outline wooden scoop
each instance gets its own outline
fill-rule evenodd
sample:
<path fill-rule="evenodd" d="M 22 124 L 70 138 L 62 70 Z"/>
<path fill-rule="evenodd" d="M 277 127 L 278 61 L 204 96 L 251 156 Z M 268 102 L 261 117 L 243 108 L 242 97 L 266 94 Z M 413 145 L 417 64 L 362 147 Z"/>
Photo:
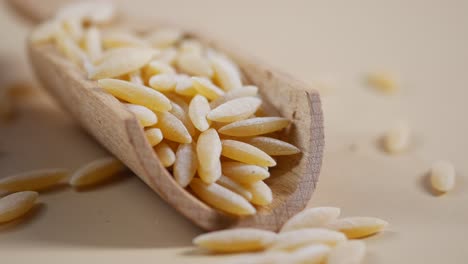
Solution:
<path fill-rule="evenodd" d="M 160 163 L 152 148 L 146 139 L 142 128 L 134 116 L 116 99 L 99 88 L 96 82 L 88 80 L 85 73 L 58 53 L 52 45 L 34 45 L 28 44 L 29 56 L 36 75 L 44 86 L 58 102 L 74 116 L 86 130 L 90 133 L 104 146 L 122 161 L 151 188 L 173 207 L 203 229 L 210 230 L 237 227 L 254 227 L 272 230 L 278 230 L 284 222 L 306 206 L 316 186 L 321 166 L 324 143 L 323 118 L 319 95 L 305 84 L 259 61 L 253 57 L 237 51 L 193 31 L 187 31 L 203 42 L 229 55 L 240 67 L 248 82 L 257 85 L 265 102 L 275 108 L 280 115 L 291 120 L 292 126 L 284 132 L 283 138 L 300 148 L 302 153 L 298 155 L 277 157 L 278 166 L 271 169 L 271 176 L 266 182 L 272 189 L 274 198 L 273 203 L 265 207 L 260 207 L 255 215 L 244 217 L 233 216 L 214 209 L 202 202 L 188 191 L 179 186 L 168 171 Z M 11 1 L 22 14 L 29 14 L 30 21 L 41 21 L 54 12 L 46 9 L 58 6 L 37 1 Z"/>

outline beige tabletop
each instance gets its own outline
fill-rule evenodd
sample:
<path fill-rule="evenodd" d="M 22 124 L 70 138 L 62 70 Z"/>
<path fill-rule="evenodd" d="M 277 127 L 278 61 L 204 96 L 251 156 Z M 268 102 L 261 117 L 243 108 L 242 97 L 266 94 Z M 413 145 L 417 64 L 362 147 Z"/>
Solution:
<path fill-rule="evenodd" d="M 331 205 L 341 207 L 344 216 L 375 216 L 390 221 L 388 231 L 365 240 L 369 249 L 365 263 L 466 263 L 468 239 L 468 126 L 466 122 L 468 90 L 468 2 L 463 1 L 216 1 L 120 1 L 125 10 L 135 16 L 174 19 L 207 30 L 311 83 L 322 91 L 326 134 L 326 146 L 323 167 L 318 188 L 311 201 L 310 206 Z M 39 199 L 40 204 L 27 218 L 0 227 L 0 263 L 194 263 L 219 263 L 227 257 L 212 257 L 200 255 L 190 247 L 192 237 L 202 232 L 167 205 L 136 177 L 130 175 L 101 188 L 79 192 L 64 187 L 42 194 Z M 72 169 L 107 153 L 97 143 L 40 91 L 16 102 L 16 119 L 0 125 L 0 178 L 12 173 L 38 168 L 61 167 Z M 31 80 L 24 52 L 24 41 L 28 28 L 25 23 L 7 12 L 5 4 L 0 5 L 0 54 L 2 78 Z M 427 172 L 432 162 L 440 159 L 452 160 L 457 170 L 457 184 L 453 191 L 443 196 L 435 196 L 427 186 Z M 408 153 L 392 156 L 382 153 L 377 144 L 379 136 L 398 121 L 407 121 L 413 131 L 412 143 Z M 398 77 L 401 91 L 393 96 L 384 96 L 366 86 L 363 80 L 368 71 L 388 71 Z"/>

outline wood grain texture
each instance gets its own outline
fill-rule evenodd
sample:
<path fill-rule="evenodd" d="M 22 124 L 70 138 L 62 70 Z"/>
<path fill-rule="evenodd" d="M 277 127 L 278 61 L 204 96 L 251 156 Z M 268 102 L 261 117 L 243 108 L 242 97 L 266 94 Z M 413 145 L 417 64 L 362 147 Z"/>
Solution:
<path fill-rule="evenodd" d="M 143 130 L 132 114 L 116 99 L 99 88 L 96 82 L 87 80 L 84 72 L 60 55 L 51 45 L 39 46 L 29 45 L 29 54 L 35 73 L 43 85 L 63 107 L 69 111 L 80 123 L 88 131 L 104 146 L 124 163 L 149 186 L 174 208 L 203 229 L 210 230 L 237 227 L 255 227 L 272 230 L 278 230 L 286 220 L 305 207 L 316 187 L 320 171 L 324 144 L 323 115 L 319 95 L 304 83 L 261 62 L 253 57 L 222 44 L 205 35 L 189 30 L 190 34 L 207 44 L 227 53 L 240 67 L 248 82 L 258 86 L 266 104 L 276 109 L 279 114 L 291 120 L 292 124 L 280 137 L 299 147 L 303 153 L 299 155 L 279 157 L 277 167 L 271 169 L 271 177 L 266 181 L 274 193 L 273 204 L 259 209 L 256 215 L 245 217 L 236 217 L 218 211 L 201 202 L 189 192 L 179 186 L 165 168 L 161 165 L 144 135 Z"/>

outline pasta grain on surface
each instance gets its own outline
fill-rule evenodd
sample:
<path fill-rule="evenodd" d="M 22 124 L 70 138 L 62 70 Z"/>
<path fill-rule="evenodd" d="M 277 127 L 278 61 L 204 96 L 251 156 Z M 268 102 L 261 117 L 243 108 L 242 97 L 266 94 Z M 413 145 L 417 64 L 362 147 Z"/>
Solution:
<path fill-rule="evenodd" d="M 191 181 L 190 186 L 193 191 L 201 200 L 217 209 L 236 215 L 250 215 L 255 214 L 256 210 L 246 199 L 239 195 L 215 183 L 209 184 L 204 183 L 203 181 L 197 178 L 195 178 Z"/>
<path fill-rule="evenodd" d="M 346 241 L 347 239 L 343 233 L 323 228 L 309 228 L 307 229 L 302 229 L 289 232 L 280 233 L 277 238 L 276 242 L 272 247 L 272 249 L 287 250 L 292 250 L 300 248 L 307 245 L 316 244 L 326 244 L 324 245 L 334 246 L 340 242 Z"/>
<path fill-rule="evenodd" d="M 36 191 L 46 189 L 57 185 L 64 179 L 69 175 L 68 171 L 64 169 L 42 169 L 40 170 L 34 170 L 8 176 L 0 179 L 0 190 L 4 190 L 9 192 L 28 191 Z"/>
<path fill-rule="evenodd" d="M 348 217 L 344 218 L 338 219 L 331 222 L 327 225 L 328 228 L 339 231 L 345 234 L 349 239 L 356 238 L 360 238 L 372 235 L 382 231 L 388 226 L 388 222 L 378 218 L 372 217 Z"/>
<path fill-rule="evenodd" d="M 249 144 L 242 142 L 234 140 L 229 140 L 225 139 L 227 140 L 222 140 L 222 155 L 231 159 L 245 163 L 254 165 L 271 167 L 276 165 L 276 161 L 267 154 L 259 149 Z"/>
<path fill-rule="evenodd" d="M 22 216 L 32 209 L 38 196 L 38 193 L 33 191 L 21 191 L 23 192 L 18 192 L 8 195 L 4 197 L 0 198 L 0 223 L 3 223 L 11 221 Z"/>
<path fill-rule="evenodd" d="M 301 248 L 293 252 L 291 256 L 291 263 L 298 264 L 319 264 L 324 263 L 324 262 L 327 258 L 331 250 L 330 246 L 319 244 L 312 244 L 312 245 Z"/>
<path fill-rule="evenodd" d="M 454 188 L 455 184 L 455 170 L 453 164 L 447 161 L 438 161 L 432 165 L 430 173 L 430 180 L 432 187 L 436 190 L 440 192 L 447 192 Z"/>
<path fill-rule="evenodd" d="M 367 83 L 373 88 L 377 90 L 386 94 L 392 94 L 398 91 L 399 87 L 395 78 L 395 77 L 391 76 L 391 74 L 382 72 L 375 72 L 377 73 L 372 73 L 368 74 L 367 79 Z"/>
<path fill-rule="evenodd" d="M 117 175 L 120 172 L 126 169 L 126 167 L 120 161 L 113 157 L 106 157 L 99 159 L 95 160 L 81 167 L 74 172 L 70 178 L 69 183 L 71 186 L 80 188 L 81 187 L 96 185 L 106 181 Z"/>
<path fill-rule="evenodd" d="M 308 228 L 325 227 L 329 223 L 334 220 L 336 220 L 339 216 L 341 211 L 340 208 L 334 207 L 317 207 L 313 208 L 309 208 L 302 211 L 292 217 L 285 223 L 281 229 L 281 232 L 283 232 L 301 229 Z"/>
<path fill-rule="evenodd" d="M 215 252 L 224 253 L 258 251 L 266 248 L 275 241 L 276 235 L 274 232 L 259 229 L 247 228 L 237 228 L 228 230 L 216 231 L 200 235 L 193 239 L 193 243 L 199 247 Z"/>
<path fill-rule="evenodd" d="M 210 111 L 211 112 L 207 115 L 208 119 L 219 122 L 232 122 L 242 120 L 247 118 L 254 114 L 260 106 L 262 102 L 259 98 L 255 97 L 244 97 L 240 98 L 234 99 L 222 104 Z"/>
<path fill-rule="evenodd" d="M 222 134 L 232 136 L 255 136 L 269 133 L 277 131 L 282 129 L 289 125 L 289 120 L 285 118 L 279 117 L 257 117 L 254 118 L 238 121 L 224 126 L 219 129 L 219 133 Z"/>
<path fill-rule="evenodd" d="M 401 123 L 396 125 L 385 133 L 383 139 L 383 146 L 386 152 L 393 154 L 397 154 L 403 152 L 409 148 L 410 142 L 410 131 L 409 126 L 405 123 Z"/>
<path fill-rule="evenodd" d="M 334 248 L 333 248 L 328 257 L 327 264 L 357 264 L 362 263 L 365 257 L 366 251 L 366 246 L 364 242 L 357 240 L 352 240 L 340 243 Z"/>

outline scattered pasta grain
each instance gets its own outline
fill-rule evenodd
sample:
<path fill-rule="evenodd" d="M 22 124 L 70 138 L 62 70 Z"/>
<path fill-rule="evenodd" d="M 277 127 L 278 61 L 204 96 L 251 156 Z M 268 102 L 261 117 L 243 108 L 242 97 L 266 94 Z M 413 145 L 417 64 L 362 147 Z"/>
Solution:
<path fill-rule="evenodd" d="M 455 185 L 455 170 L 453 164 L 448 161 L 438 161 L 432 165 L 430 173 L 430 180 L 432 187 L 436 190 L 440 192 L 447 192 L 451 190 Z"/>
<path fill-rule="evenodd" d="M 155 50 L 147 48 L 121 48 L 116 50 L 110 50 L 113 51 L 103 55 L 101 59 L 99 64 L 97 64 L 94 70 L 89 76 L 90 79 L 95 80 L 116 77 L 133 72 L 141 68 L 149 62 L 151 61 L 152 57 L 156 54 Z"/>
<path fill-rule="evenodd" d="M 136 84 L 126 81 L 115 79 L 102 79 L 98 81 L 99 86 L 114 96 L 118 98 L 126 101 L 130 103 L 144 106 L 154 111 L 167 111 L 171 109 L 171 105 L 170 101 L 166 96 L 161 93 L 143 85 Z"/>
<path fill-rule="evenodd" d="M 222 140 L 222 155 L 231 159 L 245 163 L 254 165 L 271 167 L 276 165 L 276 161 L 267 154 L 261 150 L 249 144 L 243 142 L 232 140 Z"/>
<path fill-rule="evenodd" d="M 176 158 L 173 171 L 175 180 L 184 188 L 190 183 L 194 176 L 197 170 L 198 166 L 198 160 L 195 148 L 193 144 L 180 144 L 177 149 L 176 154 Z"/>
<path fill-rule="evenodd" d="M 319 244 L 314 244 L 312 245 L 303 247 L 293 252 L 290 257 L 291 263 L 298 264 L 319 264 L 324 263 L 328 256 L 331 250 L 330 246 Z"/>
<path fill-rule="evenodd" d="M 264 180 L 270 176 L 268 170 L 260 166 L 252 165 L 239 162 L 222 162 L 222 173 L 226 176 L 241 184 L 248 184 L 246 185 L 252 184 L 258 181 Z"/>
<path fill-rule="evenodd" d="M 157 117 L 155 113 L 146 107 L 144 106 L 132 104 L 125 104 L 126 108 L 135 115 L 135 116 L 139 122 L 143 127 L 146 127 L 151 126 L 157 123 Z"/>
<path fill-rule="evenodd" d="M 292 155 L 300 153 L 300 149 L 295 146 L 284 141 L 279 140 L 274 138 L 266 137 L 255 137 L 245 141 L 245 142 L 254 146 L 260 149 L 269 155 L 273 156 L 286 155 Z"/>
<path fill-rule="evenodd" d="M 151 146 L 155 146 L 159 144 L 163 139 L 163 135 L 160 129 L 158 128 L 150 128 L 144 131 L 145 135 L 149 142 Z"/>
<path fill-rule="evenodd" d="M 232 258 L 232 261 L 226 262 L 228 264 L 279 264 L 290 263 L 291 259 L 291 255 L 289 253 L 278 251 L 265 251 L 267 252 L 258 253 L 244 254 Z"/>
<path fill-rule="evenodd" d="M 254 118 L 238 121 L 224 126 L 219 129 L 219 133 L 226 135 L 233 136 L 255 136 L 269 133 L 277 131 L 282 129 L 289 125 L 289 120 L 285 118 L 279 117 L 257 117 Z"/>
<path fill-rule="evenodd" d="M 81 167 L 74 172 L 70 178 L 69 183 L 72 186 L 77 188 L 95 185 L 102 183 L 110 179 L 115 176 L 120 172 L 126 169 L 126 167 L 120 161 L 113 157 L 105 157 L 93 161 Z"/>
<path fill-rule="evenodd" d="M 309 208 L 302 211 L 291 218 L 285 223 L 281 229 L 281 232 L 285 232 L 307 228 L 311 228 L 324 227 L 332 221 L 336 220 L 339 216 L 341 211 L 340 208 L 332 207 L 316 207 L 314 208 Z"/>
<path fill-rule="evenodd" d="M 246 188 L 240 184 L 231 179 L 223 175 L 215 182 L 222 186 L 244 197 L 246 200 L 251 201 L 252 199 L 252 193 Z"/>
<path fill-rule="evenodd" d="M 215 183 L 209 184 L 204 183 L 203 181 L 197 178 L 195 178 L 191 181 L 190 186 L 193 192 L 203 201 L 209 205 L 220 210 L 236 215 L 250 215 L 255 214 L 256 210 L 246 199 L 239 195 Z"/>
<path fill-rule="evenodd" d="M 192 138 L 187 129 L 182 122 L 176 117 L 172 114 L 168 112 L 157 112 L 158 119 L 158 123 L 157 125 L 161 130 L 163 134 L 166 139 L 180 143 L 192 143 Z"/>
<path fill-rule="evenodd" d="M 249 228 L 238 228 L 228 230 L 216 231 L 200 235 L 193 239 L 193 243 L 198 247 L 215 252 L 224 253 L 258 251 L 264 249 L 274 242 L 276 235 L 274 232 L 264 230 Z"/>
<path fill-rule="evenodd" d="M 192 77 L 193 86 L 198 93 L 206 97 L 206 98 L 210 100 L 214 100 L 220 96 L 224 95 L 224 91 L 222 90 L 214 84 L 208 79 L 201 77 Z"/>
<path fill-rule="evenodd" d="M 242 120 L 247 118 L 253 115 L 257 110 L 260 106 L 262 102 L 259 98 L 253 97 L 243 97 L 241 98 L 234 99 L 222 104 L 210 111 L 211 112 L 207 115 L 208 119 L 219 122 L 232 122 Z"/>
<path fill-rule="evenodd" d="M 372 73 L 368 74 L 367 78 L 367 83 L 373 88 L 381 92 L 388 94 L 392 94 L 398 91 L 399 87 L 396 81 L 395 77 L 391 76 L 391 74 L 382 72 L 374 72 L 376 73 Z"/>
<path fill-rule="evenodd" d="M 206 183 L 213 183 L 221 177 L 221 166 L 220 159 L 222 148 L 221 142 L 218 134 L 215 129 L 211 128 L 201 133 L 198 138 L 197 145 L 197 155 L 199 162 L 198 174 L 202 180 Z"/>
<path fill-rule="evenodd" d="M 280 233 L 277 238 L 276 242 L 273 244 L 272 249 L 279 250 L 294 250 L 308 245 L 315 244 L 325 244 L 330 246 L 334 246 L 340 242 L 346 241 L 347 239 L 343 233 L 323 228 L 310 228 L 304 229 L 296 230 L 289 232 Z"/>
<path fill-rule="evenodd" d="M 406 123 L 400 123 L 386 132 L 383 138 L 383 146 L 386 152 L 391 154 L 395 154 L 403 152 L 409 148 L 410 142 L 410 129 Z"/>
<path fill-rule="evenodd" d="M 348 218 L 343 218 L 335 220 L 331 222 L 327 225 L 328 228 L 339 231 L 345 234 L 349 239 L 356 238 L 360 238 L 372 235 L 376 233 L 380 232 L 388 226 L 388 222 L 378 218 L 372 217 L 346 217 Z"/>
<path fill-rule="evenodd" d="M 169 167 L 173 165 L 175 163 L 176 157 L 174 152 L 169 145 L 165 142 L 162 142 L 157 145 L 154 148 L 157 155 L 161 163 L 164 167 Z"/>
<path fill-rule="evenodd" d="M 32 209 L 38 196 L 38 193 L 33 191 L 24 191 L 20 192 L 17 192 L 6 196 L 0 199 L 0 223 L 8 222 L 18 218 L 22 216 Z"/>
<path fill-rule="evenodd" d="M 43 190 L 54 186 L 59 184 L 62 180 L 68 176 L 68 171 L 64 169 L 42 169 L 40 170 L 34 170 L 12 175 L 5 177 L 0 180 L 0 190 L 4 190 L 9 192 L 28 191 L 34 191 Z"/>
<path fill-rule="evenodd" d="M 366 251 L 366 246 L 364 242 L 357 240 L 352 240 L 340 243 L 334 248 L 333 248 L 328 257 L 327 264 L 357 264 L 362 263 L 365 257 Z"/>
<path fill-rule="evenodd" d="M 193 97 L 189 105 L 189 109 L 188 113 L 191 120 L 193 124 L 198 130 L 203 132 L 209 128 L 211 123 L 206 117 L 207 115 L 210 111 L 210 107 L 208 101 L 205 97 L 200 95 L 195 95 L 197 96 Z"/>

